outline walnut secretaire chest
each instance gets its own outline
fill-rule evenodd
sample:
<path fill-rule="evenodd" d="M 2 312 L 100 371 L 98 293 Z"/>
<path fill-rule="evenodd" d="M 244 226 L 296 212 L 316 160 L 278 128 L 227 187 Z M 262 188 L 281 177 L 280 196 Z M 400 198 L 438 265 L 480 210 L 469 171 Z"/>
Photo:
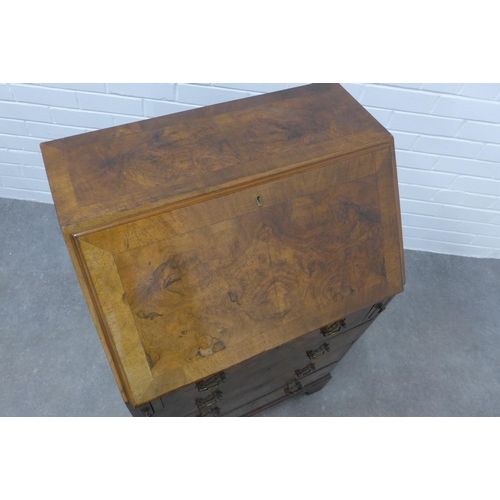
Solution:
<path fill-rule="evenodd" d="M 310 393 L 327 383 L 330 371 L 382 310 L 393 295 L 403 291 L 404 277 L 402 238 L 393 137 L 338 84 L 315 84 L 207 107 L 44 143 L 42 152 L 61 227 L 88 305 L 124 401 L 134 415 L 157 416 L 248 415 L 298 392 Z"/>

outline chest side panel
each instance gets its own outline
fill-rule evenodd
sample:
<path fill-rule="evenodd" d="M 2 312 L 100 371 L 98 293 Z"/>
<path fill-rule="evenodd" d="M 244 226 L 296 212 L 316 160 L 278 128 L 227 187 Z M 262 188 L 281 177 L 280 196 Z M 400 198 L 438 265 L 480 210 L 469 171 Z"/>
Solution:
<path fill-rule="evenodd" d="M 394 226 L 399 208 L 393 185 L 395 173 L 390 149 L 382 149 L 372 153 L 289 176 L 206 201 L 78 237 L 78 247 L 87 270 L 109 343 L 119 359 L 119 369 L 132 404 L 138 405 L 266 351 L 324 325 L 334 318 L 354 312 L 402 289 L 400 237 Z"/>

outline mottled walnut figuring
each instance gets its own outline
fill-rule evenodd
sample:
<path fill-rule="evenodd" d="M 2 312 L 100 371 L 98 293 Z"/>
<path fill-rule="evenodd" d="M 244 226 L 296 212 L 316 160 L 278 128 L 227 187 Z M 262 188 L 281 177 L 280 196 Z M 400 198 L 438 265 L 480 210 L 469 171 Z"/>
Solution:
<path fill-rule="evenodd" d="M 400 221 L 393 138 L 338 85 L 312 85 L 196 110 L 47 143 L 42 148 L 58 214 L 83 289 L 125 401 L 137 406 L 274 348 L 401 291 L 404 283 Z"/>

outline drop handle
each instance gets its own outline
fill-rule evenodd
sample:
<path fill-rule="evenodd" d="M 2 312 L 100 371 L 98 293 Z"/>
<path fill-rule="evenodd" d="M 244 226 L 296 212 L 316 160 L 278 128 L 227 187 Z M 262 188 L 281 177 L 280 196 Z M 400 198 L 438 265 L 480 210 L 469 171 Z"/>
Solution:
<path fill-rule="evenodd" d="M 203 392 L 215 387 L 219 386 L 219 384 L 226 381 L 226 376 L 224 372 L 221 372 L 197 383 L 196 382 L 196 387 L 199 392 Z"/>
<path fill-rule="evenodd" d="M 219 417 L 221 412 L 220 408 L 216 406 L 212 406 L 212 407 L 202 409 L 197 415 L 196 413 L 196 417 Z"/>
<path fill-rule="evenodd" d="M 325 327 L 320 330 L 323 336 L 328 337 L 329 337 L 337 333 L 341 330 L 346 327 L 346 325 L 345 318 L 334 323 L 329 326 Z"/>
<path fill-rule="evenodd" d="M 297 380 L 288 381 L 284 389 L 285 394 L 290 395 L 294 394 L 303 390 L 303 387 L 301 383 Z"/>
<path fill-rule="evenodd" d="M 220 390 L 216 390 L 210 395 L 205 398 L 197 398 L 196 397 L 195 402 L 198 408 L 200 409 L 211 406 L 218 402 L 222 400 L 223 395 L 221 391 Z"/>
<path fill-rule="evenodd" d="M 310 363 L 305 367 L 304 368 L 295 370 L 295 372 L 297 379 L 303 378 L 304 377 L 312 373 L 316 370 L 316 367 L 314 363 Z"/>
<path fill-rule="evenodd" d="M 317 349 L 313 350 L 306 351 L 306 354 L 309 359 L 314 359 L 323 355 L 330 351 L 330 348 L 328 343 L 324 343 L 319 347 Z"/>

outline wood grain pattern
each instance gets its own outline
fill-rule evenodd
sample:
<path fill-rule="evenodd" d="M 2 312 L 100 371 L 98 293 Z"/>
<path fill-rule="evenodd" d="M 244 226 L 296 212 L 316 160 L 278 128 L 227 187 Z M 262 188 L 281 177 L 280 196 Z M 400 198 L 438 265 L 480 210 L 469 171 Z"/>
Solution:
<path fill-rule="evenodd" d="M 274 286 L 270 261 L 260 214 L 255 212 L 238 218 L 229 220 L 164 240 L 159 243 L 119 254 L 116 260 L 129 303 L 154 373 L 158 370 L 156 366 L 161 358 L 162 371 L 176 366 L 181 367 L 214 354 L 237 342 L 243 342 L 247 336 L 260 334 L 281 324 L 281 316 Z"/>
<path fill-rule="evenodd" d="M 40 146 L 47 164 L 48 179 L 63 227 L 98 219 L 112 220 L 158 206 L 251 181 L 259 176 L 272 175 L 297 165 L 348 154 L 356 150 L 388 142 L 390 136 L 382 126 L 336 83 L 304 86 L 280 92 L 184 112 L 178 114 L 44 143 Z"/>
<path fill-rule="evenodd" d="M 375 176 L 368 177 L 319 191 L 307 196 L 296 198 L 262 210 L 263 223 L 271 234 L 268 244 L 273 266 L 273 273 L 281 312 L 288 321 L 306 314 L 313 308 L 328 309 L 331 304 L 352 297 L 360 289 L 383 284 L 386 278 L 378 205 Z"/>
<path fill-rule="evenodd" d="M 337 84 L 311 85 L 122 126 L 42 144 L 42 151 L 61 227 L 98 332 L 125 401 L 136 408 L 214 374 L 270 352 L 340 318 L 353 314 L 403 290 L 404 279 L 403 252 L 393 137 Z"/>
<path fill-rule="evenodd" d="M 115 294 L 114 302 L 128 308 L 126 332 L 110 334 L 112 344 L 123 335 L 138 339 L 143 350 L 141 366 L 148 365 L 151 374 L 150 385 L 137 383 L 131 390 L 132 399 L 141 403 L 233 365 L 326 324 L 333 317 L 365 307 L 379 298 L 395 294 L 401 285 L 400 267 L 391 266 L 387 275 L 386 255 L 398 256 L 399 244 L 397 240 L 384 241 L 381 214 L 386 203 L 395 201 L 385 192 L 383 199 L 378 188 L 388 183 L 379 179 L 380 175 L 391 177 L 393 170 L 379 167 L 388 159 L 388 149 L 315 169 L 180 209 L 81 237 L 83 254 L 87 261 L 88 244 L 109 256 L 89 272 L 98 279 L 116 269 L 116 290 L 106 288 L 106 294 Z M 139 377 L 125 376 L 129 384 Z M 262 206 L 257 205 L 256 196 L 261 196 Z"/>
<path fill-rule="evenodd" d="M 152 378 L 149 368 L 144 359 L 144 351 L 135 329 L 131 312 L 124 298 L 124 292 L 113 260 L 113 256 L 85 242 L 79 243 L 85 256 L 85 261 L 92 276 L 93 286 L 99 298 L 99 302 L 106 320 L 107 331 L 110 337 L 127 385 L 132 389 L 137 386 L 142 387 L 146 386 L 151 382 Z"/>

